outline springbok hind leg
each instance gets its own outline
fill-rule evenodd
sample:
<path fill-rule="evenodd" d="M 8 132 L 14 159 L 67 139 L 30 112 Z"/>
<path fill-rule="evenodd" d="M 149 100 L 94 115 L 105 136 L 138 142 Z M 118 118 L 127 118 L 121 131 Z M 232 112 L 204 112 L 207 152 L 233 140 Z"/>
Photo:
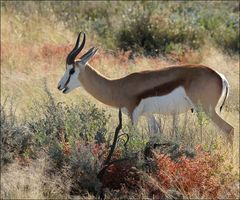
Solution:
<path fill-rule="evenodd" d="M 155 118 L 155 116 L 151 115 L 146 117 L 147 119 L 148 124 L 149 132 L 153 134 L 158 134 L 156 135 L 160 134 L 160 125 Z"/>
<path fill-rule="evenodd" d="M 210 117 L 215 124 L 223 131 L 228 142 L 232 145 L 233 145 L 234 132 L 234 128 L 224 120 L 215 112 L 214 111 Z"/>

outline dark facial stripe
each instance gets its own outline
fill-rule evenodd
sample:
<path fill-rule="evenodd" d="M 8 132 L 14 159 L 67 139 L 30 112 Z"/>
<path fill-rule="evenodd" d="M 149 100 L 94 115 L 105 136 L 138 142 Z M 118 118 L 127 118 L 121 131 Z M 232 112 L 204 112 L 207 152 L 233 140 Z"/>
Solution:
<path fill-rule="evenodd" d="M 69 75 L 72 75 L 75 71 L 74 67 L 69 71 Z"/>
<path fill-rule="evenodd" d="M 64 83 L 64 87 L 66 87 L 70 80 L 71 75 L 70 74 L 65 84 Z"/>
<path fill-rule="evenodd" d="M 69 72 L 69 76 L 65 84 L 64 83 L 64 87 L 66 87 L 70 80 L 71 76 L 75 71 L 75 65 L 73 63 L 73 67 Z"/>
<path fill-rule="evenodd" d="M 172 91 L 176 88 L 184 85 L 184 80 L 180 79 L 178 80 L 177 80 L 165 83 L 161 85 L 155 87 L 151 89 L 147 90 L 142 93 L 138 95 L 137 96 L 137 105 L 139 104 L 141 100 L 150 97 L 161 96 L 169 94 Z"/>

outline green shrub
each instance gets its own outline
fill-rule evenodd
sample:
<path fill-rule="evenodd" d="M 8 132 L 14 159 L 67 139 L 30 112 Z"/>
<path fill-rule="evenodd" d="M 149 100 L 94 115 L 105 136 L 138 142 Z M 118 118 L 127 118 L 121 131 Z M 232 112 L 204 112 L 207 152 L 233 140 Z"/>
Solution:
<path fill-rule="evenodd" d="M 173 20 L 159 19 L 159 16 L 150 15 L 144 16 L 136 16 L 135 20 L 131 21 L 120 30 L 117 37 L 118 45 L 121 49 L 128 50 L 132 50 L 135 52 L 142 53 L 146 55 L 150 55 L 154 56 L 163 53 L 168 53 L 172 51 L 177 49 L 177 46 L 184 50 L 188 47 L 195 49 L 199 48 L 203 43 L 204 36 L 203 31 L 199 28 L 194 28 L 186 22 L 182 20 Z"/>
<path fill-rule="evenodd" d="M 184 52 L 187 48 L 198 49 L 202 47 L 206 41 L 210 41 L 215 42 L 221 48 L 235 52 L 239 52 L 239 18 L 237 13 L 231 13 L 230 9 L 232 9 L 231 4 L 227 5 L 230 7 L 224 7 L 226 4 L 220 4 L 214 5 L 210 3 L 209 4 L 197 3 L 187 3 L 182 2 L 178 3 L 167 3 L 157 4 L 153 7 L 142 4 L 130 8 L 128 13 L 127 13 L 123 23 L 117 34 L 117 46 L 122 49 L 127 50 L 132 50 L 138 53 L 142 53 L 146 55 L 157 55 L 160 53 L 168 53 L 172 51 L 179 52 Z"/>
<path fill-rule="evenodd" d="M 149 1 L 127 2 L 80 2 L 74 1 L 52 2 L 19 2 L 2 2 L 2 8 L 18 16 L 24 16 L 24 21 L 30 20 L 29 13 L 32 13 L 32 17 L 46 17 L 56 23 L 62 22 L 67 28 L 74 32 L 84 31 L 96 42 L 104 48 L 112 50 L 120 49 L 127 50 L 131 50 L 137 53 L 156 56 L 160 53 L 168 53 L 172 51 L 182 52 L 187 48 L 199 49 L 206 41 L 206 40 L 217 44 L 217 46 L 225 50 L 237 53 L 239 52 L 239 2 L 190 2 L 186 1 L 180 2 L 161 2 Z"/>
<path fill-rule="evenodd" d="M 233 53 L 236 52 L 240 53 L 240 43 L 239 26 L 239 22 L 235 21 L 235 23 L 230 22 L 229 26 L 220 26 L 213 34 L 213 38 L 216 43 L 220 48 L 229 53 Z"/>
<path fill-rule="evenodd" d="M 0 107 L 1 114 L 0 121 L 0 126 L 1 142 L 0 146 L 1 152 L 1 166 L 6 165 L 4 164 L 10 163 L 18 156 L 22 156 L 26 155 L 31 156 L 33 152 L 32 153 L 33 140 L 33 136 L 28 127 L 23 124 L 18 122 L 16 117 L 15 108 L 13 103 L 12 100 L 6 99 L 7 104 L 3 103 Z"/>
<path fill-rule="evenodd" d="M 107 132 L 107 123 L 110 117 L 111 116 L 106 114 L 105 110 L 98 109 L 96 106 L 86 101 L 82 101 L 80 105 L 76 105 L 72 104 L 68 105 L 63 102 L 56 102 L 54 97 L 49 90 L 45 84 L 45 91 L 47 95 L 47 99 L 44 101 L 36 102 L 35 107 L 31 109 L 31 114 L 32 116 L 30 121 L 28 121 L 28 126 L 30 130 L 34 133 L 35 138 L 36 146 L 44 148 L 48 151 L 50 157 L 55 161 L 58 166 L 62 166 L 63 162 L 67 161 L 65 156 L 66 150 L 66 145 L 74 146 L 76 141 L 83 141 L 88 142 L 93 141 L 96 143 L 101 143 L 105 141 L 105 136 Z"/>

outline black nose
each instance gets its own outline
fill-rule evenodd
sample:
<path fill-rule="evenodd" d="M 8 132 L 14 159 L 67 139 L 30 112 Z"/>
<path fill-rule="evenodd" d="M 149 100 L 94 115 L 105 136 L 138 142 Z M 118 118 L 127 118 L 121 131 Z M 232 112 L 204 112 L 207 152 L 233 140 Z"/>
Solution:
<path fill-rule="evenodd" d="M 60 91 L 61 90 L 60 87 L 61 89 L 61 85 L 60 85 L 57 87 Z"/>

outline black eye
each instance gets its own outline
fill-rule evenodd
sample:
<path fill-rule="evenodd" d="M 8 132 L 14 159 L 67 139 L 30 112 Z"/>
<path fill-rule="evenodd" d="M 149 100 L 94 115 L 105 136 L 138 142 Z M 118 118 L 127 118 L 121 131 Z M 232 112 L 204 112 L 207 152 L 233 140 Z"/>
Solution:
<path fill-rule="evenodd" d="M 70 76 L 71 75 L 75 72 L 75 69 L 73 67 L 69 72 Z"/>

